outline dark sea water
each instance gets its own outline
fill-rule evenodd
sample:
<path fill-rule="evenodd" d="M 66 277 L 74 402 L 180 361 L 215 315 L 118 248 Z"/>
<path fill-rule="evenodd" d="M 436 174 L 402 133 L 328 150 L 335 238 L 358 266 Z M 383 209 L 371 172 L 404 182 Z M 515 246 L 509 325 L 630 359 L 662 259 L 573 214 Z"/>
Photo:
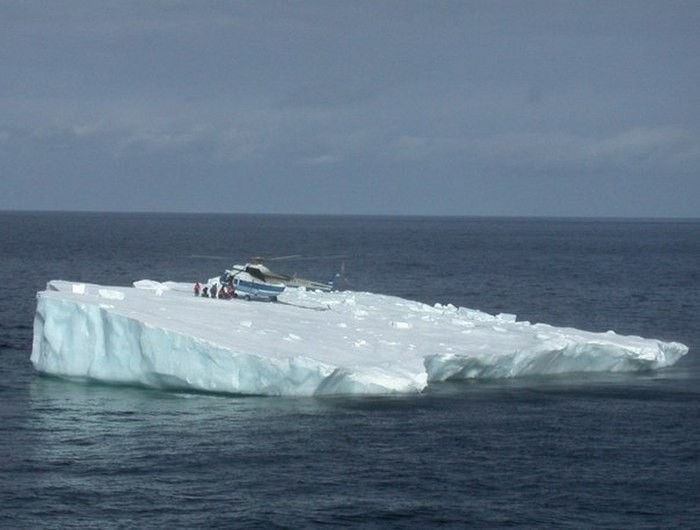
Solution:
<path fill-rule="evenodd" d="M 583 220 L 31 213 L 0 213 L 0 528 L 304 528 L 328 526 L 368 528 L 700 528 L 700 221 L 587 221 Z M 51 278 L 127 286 L 139 279 L 188 281 L 206 278 L 251 255 L 346 255 L 345 264 L 353 288 L 518 315 L 521 320 L 682 341 L 692 349 L 674 368 L 639 374 L 595 374 L 431 385 L 423 395 L 399 397 L 273 398 L 219 396 L 69 382 L 37 375 L 30 362 L 35 295 Z M 341 266 L 338 258 L 279 263 L 281 268 L 327 279 Z"/>

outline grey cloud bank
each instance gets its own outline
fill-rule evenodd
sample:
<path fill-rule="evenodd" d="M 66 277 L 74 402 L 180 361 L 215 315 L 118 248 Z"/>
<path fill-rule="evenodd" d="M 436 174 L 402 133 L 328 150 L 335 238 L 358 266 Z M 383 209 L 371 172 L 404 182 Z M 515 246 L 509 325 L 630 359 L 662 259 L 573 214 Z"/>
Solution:
<path fill-rule="evenodd" d="M 310 2 L 0 2 L 0 209 L 455 215 L 520 215 L 700 217 L 700 175 L 700 4 L 693 2 L 440 1 Z"/>

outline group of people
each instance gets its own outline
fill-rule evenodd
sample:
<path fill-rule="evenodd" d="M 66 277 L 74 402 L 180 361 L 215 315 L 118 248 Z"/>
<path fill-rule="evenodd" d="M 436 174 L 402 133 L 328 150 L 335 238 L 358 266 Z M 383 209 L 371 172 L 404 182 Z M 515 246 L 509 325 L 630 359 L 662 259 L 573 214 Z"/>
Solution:
<path fill-rule="evenodd" d="M 213 284 L 210 288 L 207 286 L 202 287 L 200 283 L 196 282 L 194 286 L 194 295 L 197 296 L 222 299 L 231 299 L 236 297 L 235 288 L 232 283 L 224 286 L 217 286 L 217 284 Z"/>

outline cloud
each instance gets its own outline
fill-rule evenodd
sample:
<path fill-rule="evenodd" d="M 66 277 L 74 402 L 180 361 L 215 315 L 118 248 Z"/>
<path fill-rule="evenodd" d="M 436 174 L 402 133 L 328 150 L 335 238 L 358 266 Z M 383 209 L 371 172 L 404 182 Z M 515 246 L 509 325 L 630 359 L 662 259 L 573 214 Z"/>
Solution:
<path fill-rule="evenodd" d="M 108 188 L 118 179 L 137 174 L 174 193 L 176 188 L 156 183 L 172 181 L 172 175 L 218 189 L 236 179 L 261 186 L 243 203 L 252 211 L 270 208 L 268 189 L 295 183 L 295 198 L 323 206 L 317 179 L 346 190 L 347 211 L 384 208 L 376 188 L 403 197 L 389 206 L 415 211 L 429 191 L 437 193 L 430 206 L 436 211 L 460 203 L 465 183 L 485 193 L 479 204 L 502 212 L 502 195 L 513 192 L 516 175 L 525 191 L 537 175 L 557 175 L 559 189 L 541 190 L 554 205 L 568 185 L 604 179 L 638 183 L 638 173 L 680 174 L 691 184 L 700 164 L 700 120 L 698 98 L 699 9 L 693 4 L 674 3 L 673 10 L 642 0 L 572 4 L 536 0 L 532 3 L 445 2 L 434 5 L 419 1 L 295 2 L 116 2 L 106 7 L 84 0 L 65 4 L 31 1 L 0 5 L 0 61 L 6 74 L 0 80 L 0 164 L 4 172 L 0 187 L 0 209 L 8 189 L 25 187 L 27 197 L 37 182 L 26 180 L 30 173 L 49 181 L 57 175 L 71 174 L 77 189 Z M 292 208 L 293 201 L 287 199 L 277 209 Z M 189 190 L 178 200 L 189 204 Z"/>
<path fill-rule="evenodd" d="M 585 171 L 614 170 L 664 170 L 683 173 L 696 172 L 700 161 L 700 134 L 692 130 L 674 126 L 662 127 L 636 127 L 611 135 L 604 136 L 580 135 L 562 131 L 555 131 L 544 133 L 513 132 L 483 137 L 459 137 L 435 138 L 411 136 L 404 136 L 395 141 L 393 147 L 396 156 L 403 159 L 416 160 L 444 157 L 467 157 L 472 160 L 513 168 L 533 170 Z"/>
<path fill-rule="evenodd" d="M 339 162 L 339 157 L 335 155 L 327 154 L 324 154 L 316 156 L 303 158 L 302 162 L 308 165 L 318 166 L 334 164 Z"/>

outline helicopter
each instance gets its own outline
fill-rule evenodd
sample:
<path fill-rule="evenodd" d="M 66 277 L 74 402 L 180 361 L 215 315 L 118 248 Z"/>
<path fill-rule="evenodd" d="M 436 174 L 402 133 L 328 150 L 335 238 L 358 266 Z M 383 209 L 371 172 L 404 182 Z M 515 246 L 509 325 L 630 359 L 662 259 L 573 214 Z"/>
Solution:
<path fill-rule="evenodd" d="M 280 282 L 289 287 L 301 287 L 312 290 L 329 291 L 333 290 L 339 277 L 344 274 L 345 265 L 343 260 L 341 268 L 342 272 L 337 274 L 328 282 L 317 281 L 301 277 L 295 274 L 292 275 L 274 271 L 263 262 L 289 260 L 341 258 L 345 258 L 345 256 L 329 256 L 304 258 L 302 255 L 290 255 L 271 258 L 266 258 L 259 256 L 255 256 L 251 258 L 251 263 L 245 264 L 245 271 L 255 277 L 266 282 Z M 240 270 L 240 266 L 234 266 L 234 269 Z"/>
<path fill-rule="evenodd" d="M 345 261 L 342 262 L 341 269 L 330 281 L 326 282 L 319 281 L 274 271 L 263 262 L 290 260 L 327 259 L 341 259 L 347 257 L 343 255 L 306 257 L 299 255 L 288 255 L 269 258 L 258 256 L 251 257 L 249 262 L 242 265 L 238 264 L 227 270 L 218 278 L 211 278 L 210 283 L 223 287 L 230 285 L 235 288 L 236 296 L 248 299 L 267 299 L 271 301 L 276 301 L 278 295 L 282 293 L 286 287 L 302 288 L 327 292 L 338 288 L 347 283 L 347 277 L 345 273 Z"/>

